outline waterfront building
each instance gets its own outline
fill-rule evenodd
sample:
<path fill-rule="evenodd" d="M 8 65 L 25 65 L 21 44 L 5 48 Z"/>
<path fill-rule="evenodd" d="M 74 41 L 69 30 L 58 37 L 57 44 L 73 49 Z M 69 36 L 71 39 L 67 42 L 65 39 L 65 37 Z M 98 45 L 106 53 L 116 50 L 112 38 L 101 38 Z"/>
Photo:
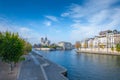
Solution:
<path fill-rule="evenodd" d="M 94 48 L 99 48 L 97 47 L 102 48 L 112 48 L 110 47 L 115 46 L 114 43 L 114 38 L 115 40 L 113 33 L 106 33 L 108 34 L 100 35 L 95 37 L 93 43 Z"/>
<path fill-rule="evenodd" d="M 116 46 L 116 44 L 120 43 L 120 33 L 118 34 L 114 34 L 114 43 Z"/>
<path fill-rule="evenodd" d="M 47 37 L 43 38 L 42 36 L 41 41 L 41 45 L 44 46 L 50 46 L 50 40 L 47 39 Z"/>
<path fill-rule="evenodd" d="M 96 48 L 98 47 L 99 38 L 98 40 L 99 37 L 97 36 L 95 36 L 93 40 L 93 47 Z"/>
<path fill-rule="evenodd" d="M 104 36 L 104 44 L 105 44 L 107 48 L 115 47 L 116 44 L 120 43 L 120 31 L 115 30 L 111 31 L 112 30 L 108 30 L 100 32 L 100 37 L 101 36 Z M 103 34 L 105 35 L 101 35 L 101 34 L 105 33 Z M 101 42 L 103 42 L 102 40 Z M 102 33 L 102 32 L 103 32 L 104 33 Z"/>
<path fill-rule="evenodd" d="M 81 47 L 84 48 L 88 48 L 86 47 L 90 48 L 92 47 L 95 48 L 111 48 L 116 46 L 116 44 L 120 43 L 120 31 L 115 30 L 111 31 L 113 30 L 104 30 L 106 31 L 101 31 L 98 36 L 96 36 L 93 38 L 89 38 L 81 41 Z"/>
<path fill-rule="evenodd" d="M 72 44 L 70 42 L 66 42 L 62 41 L 58 43 L 58 47 L 59 46 L 63 48 L 61 49 L 68 50 L 72 49 Z"/>
<path fill-rule="evenodd" d="M 88 42 L 90 38 L 87 38 L 81 41 L 81 48 L 88 48 Z"/>
<path fill-rule="evenodd" d="M 94 38 L 90 38 L 88 41 L 88 48 L 93 48 L 93 42 Z"/>
<path fill-rule="evenodd" d="M 112 30 L 107 30 L 99 32 L 99 35 L 106 35 L 108 33 L 112 33 Z"/>
<path fill-rule="evenodd" d="M 55 43 L 53 43 L 49 46 L 57 46 L 57 44 Z"/>
<path fill-rule="evenodd" d="M 104 34 L 106 35 L 102 35 L 103 37 L 101 38 L 105 38 L 104 39 L 100 41 L 100 42 L 104 44 L 106 48 L 107 48 L 115 47 L 116 45 L 116 44 L 120 43 L 120 33 L 118 31 L 114 30 L 111 32 Z M 101 35 L 100 34 L 100 36 L 101 36 Z"/>

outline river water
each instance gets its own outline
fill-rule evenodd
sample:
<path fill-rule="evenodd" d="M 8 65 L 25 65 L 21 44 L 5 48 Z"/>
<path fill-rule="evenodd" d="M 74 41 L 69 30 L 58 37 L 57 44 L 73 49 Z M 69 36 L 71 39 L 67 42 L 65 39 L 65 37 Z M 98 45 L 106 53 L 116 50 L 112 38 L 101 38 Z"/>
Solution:
<path fill-rule="evenodd" d="M 70 50 L 72 51 L 39 51 L 38 50 L 39 54 L 43 55 L 46 58 L 64 67 L 68 70 L 68 76 L 69 80 L 120 80 L 120 56 L 104 55 L 93 54 L 81 53 L 76 53 L 75 50 Z"/>

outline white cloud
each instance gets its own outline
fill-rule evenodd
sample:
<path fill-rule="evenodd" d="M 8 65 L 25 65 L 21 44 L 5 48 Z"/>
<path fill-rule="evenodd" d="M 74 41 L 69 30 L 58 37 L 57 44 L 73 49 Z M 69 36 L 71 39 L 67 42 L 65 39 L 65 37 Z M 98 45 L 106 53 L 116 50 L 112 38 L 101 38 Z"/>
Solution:
<path fill-rule="evenodd" d="M 77 18 L 86 17 L 84 16 L 88 17 L 94 15 L 95 13 L 99 13 L 101 10 L 105 10 L 110 8 L 111 4 L 115 3 L 119 0 L 88 0 L 88 2 L 87 2 L 83 5 L 82 6 L 78 4 L 72 4 L 70 5 L 68 10 L 65 11 L 67 12 L 62 13 L 61 16 L 66 17 Z"/>
<path fill-rule="evenodd" d="M 61 14 L 62 17 L 65 17 L 70 15 L 70 14 L 66 12 L 66 13 Z"/>
<path fill-rule="evenodd" d="M 22 27 L 21 26 L 20 31 L 24 32 L 28 32 L 32 30 L 31 29 L 24 27 Z"/>
<path fill-rule="evenodd" d="M 72 4 L 67 11 L 67 12 L 61 14 L 62 17 L 69 17 L 74 18 L 78 18 L 82 17 L 82 11 L 83 13 L 82 9 L 83 10 L 81 6 L 77 4 Z"/>
<path fill-rule="evenodd" d="M 39 40 L 40 42 L 40 38 L 41 36 L 39 35 L 42 35 L 32 29 L 24 27 L 20 27 L 18 32 L 20 35 L 21 37 L 22 35 L 22 39 L 23 38 L 32 43 L 32 44 L 36 43 L 40 43 Z"/>
<path fill-rule="evenodd" d="M 43 23 L 47 26 L 51 26 L 52 24 L 52 22 L 50 21 L 46 21 Z"/>
<path fill-rule="evenodd" d="M 48 19 L 56 22 L 57 21 L 59 20 L 54 16 L 44 16 Z"/>
<path fill-rule="evenodd" d="M 90 0 L 87 2 L 82 6 L 78 4 L 72 4 L 72 5 L 68 7 L 70 8 L 60 15 L 65 18 L 65 17 L 68 18 L 66 17 L 72 18 L 70 19 L 74 22 L 72 23 L 71 24 L 71 34 L 70 34 L 72 39 L 75 40 L 80 40 L 84 38 L 91 37 L 95 35 L 98 35 L 98 32 L 102 30 L 112 29 L 116 29 L 119 25 L 120 27 L 120 8 L 118 7 L 112 6 L 112 7 L 110 6 L 118 1 L 119 0 Z"/>
<path fill-rule="evenodd" d="M 4 18 L 3 17 L 4 21 L 3 22 L 2 18 L 0 18 L 0 31 L 3 32 L 8 31 L 17 33 L 18 32 L 20 36 L 21 37 L 26 40 L 33 44 L 36 43 L 41 43 L 39 42 L 40 40 L 41 34 L 38 33 L 32 29 L 27 27 L 24 27 L 12 24 L 10 21 Z"/>

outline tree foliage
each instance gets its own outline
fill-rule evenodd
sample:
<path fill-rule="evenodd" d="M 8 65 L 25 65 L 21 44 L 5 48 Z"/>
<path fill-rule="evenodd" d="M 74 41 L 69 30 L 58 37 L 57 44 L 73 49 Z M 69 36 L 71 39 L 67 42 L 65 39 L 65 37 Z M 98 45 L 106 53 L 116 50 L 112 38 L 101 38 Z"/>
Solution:
<path fill-rule="evenodd" d="M 23 41 L 24 45 L 24 54 L 28 54 L 32 49 L 32 46 L 29 42 Z"/>
<path fill-rule="evenodd" d="M 23 59 L 22 56 L 23 55 L 26 53 L 29 53 L 27 52 L 31 51 L 31 45 L 25 41 L 21 38 L 19 36 L 17 33 L 3 32 L 4 33 L 0 33 L 0 59 L 2 59 L 2 61 L 12 64 L 12 63 L 16 63 L 20 60 Z"/>
<path fill-rule="evenodd" d="M 103 49 L 105 48 L 105 45 L 104 44 L 100 44 L 99 47 Z"/>
<path fill-rule="evenodd" d="M 9 32 L 4 32 L 6 33 L 2 33 L 0 37 L 0 43 L 1 41 L 0 46 L 0 53 L 1 55 L 0 56 L 3 61 L 8 62 L 17 62 L 23 54 L 23 50 L 24 44 L 22 39 L 20 38 L 19 38 L 18 34 L 11 33 Z"/>
<path fill-rule="evenodd" d="M 116 51 L 119 52 L 120 52 L 120 44 L 119 42 L 116 46 Z"/>
<path fill-rule="evenodd" d="M 82 47 L 81 46 L 80 42 L 76 42 L 75 47 L 76 48 L 78 49 Z"/>
<path fill-rule="evenodd" d="M 114 47 L 112 45 L 111 50 L 114 51 Z"/>
<path fill-rule="evenodd" d="M 84 43 L 83 47 L 84 45 L 84 48 L 87 48 L 87 43 Z"/>

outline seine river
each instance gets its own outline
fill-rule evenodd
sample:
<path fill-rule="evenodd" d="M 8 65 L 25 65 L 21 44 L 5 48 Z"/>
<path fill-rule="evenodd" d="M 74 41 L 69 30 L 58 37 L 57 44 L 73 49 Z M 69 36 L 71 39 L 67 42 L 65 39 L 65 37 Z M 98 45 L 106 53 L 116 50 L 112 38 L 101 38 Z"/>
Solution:
<path fill-rule="evenodd" d="M 64 67 L 68 70 L 68 76 L 69 80 L 120 80 L 120 56 L 103 55 L 94 54 L 78 53 L 80 54 L 76 53 L 73 49 L 72 51 L 52 51 L 48 52 L 40 51 L 38 52 L 46 58 Z"/>

